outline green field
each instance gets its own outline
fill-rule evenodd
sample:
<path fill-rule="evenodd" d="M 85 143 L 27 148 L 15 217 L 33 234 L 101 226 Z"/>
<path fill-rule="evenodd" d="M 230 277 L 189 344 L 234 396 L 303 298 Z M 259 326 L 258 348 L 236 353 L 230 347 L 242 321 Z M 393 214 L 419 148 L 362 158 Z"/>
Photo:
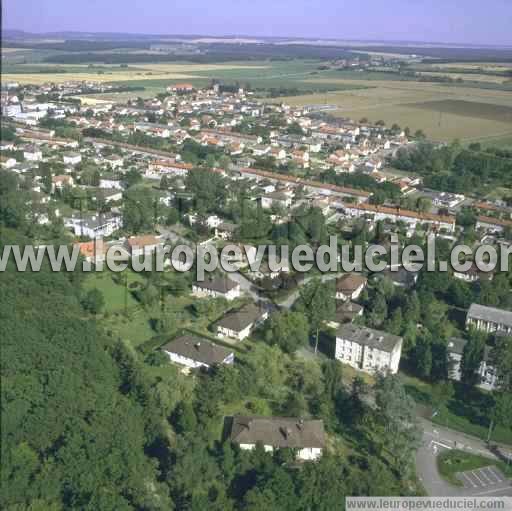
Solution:
<path fill-rule="evenodd" d="M 445 100 L 422 102 L 415 103 L 408 105 L 414 108 L 429 110 L 442 114 L 447 113 L 467 117 L 508 123 L 512 123 L 512 106 L 500 105 L 489 103 L 482 103 L 474 101 L 456 100 Z"/>
<path fill-rule="evenodd" d="M 130 284 L 136 282 L 143 283 L 143 278 L 138 274 L 127 270 L 118 276 L 123 279 L 121 284 L 115 283 L 110 272 L 106 271 L 98 272 L 92 272 L 85 281 L 84 288 L 87 290 L 95 288 L 102 292 L 105 300 L 105 312 L 110 313 L 119 312 L 124 310 L 126 296 L 126 305 L 128 310 L 139 305 L 129 290 Z M 124 279 L 127 279 L 128 289 L 125 291 Z"/>

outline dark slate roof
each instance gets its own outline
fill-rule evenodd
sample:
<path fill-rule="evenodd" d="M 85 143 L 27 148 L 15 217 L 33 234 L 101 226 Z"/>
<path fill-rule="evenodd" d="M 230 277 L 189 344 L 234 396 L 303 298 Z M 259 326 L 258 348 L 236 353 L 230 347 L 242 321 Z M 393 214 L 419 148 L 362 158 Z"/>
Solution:
<path fill-rule="evenodd" d="M 204 338 L 198 336 L 188 335 L 184 335 L 176 338 L 161 347 L 161 350 L 168 352 L 177 354 L 195 361 L 200 362 L 209 366 L 222 363 L 232 352 L 224 347 L 215 344 Z"/>
<path fill-rule="evenodd" d="M 394 283 L 405 286 L 410 286 L 414 285 L 418 277 L 418 272 L 411 272 L 402 267 L 401 267 L 396 271 L 386 270 L 381 274 L 393 281 Z"/>
<path fill-rule="evenodd" d="M 252 444 L 261 443 L 265 445 L 270 445 L 276 448 L 310 448 L 314 447 L 319 448 L 324 447 L 325 441 L 324 425 L 322 420 L 304 420 L 297 418 L 273 417 L 243 416 L 234 416 L 230 435 L 231 441 L 237 444 Z"/>
<path fill-rule="evenodd" d="M 395 347 L 402 339 L 401 337 L 366 327 L 358 326 L 351 324 L 346 324 L 341 326 L 337 329 L 336 336 L 340 338 L 383 351 L 392 352 Z"/>
<path fill-rule="evenodd" d="M 473 303 L 470 307 L 468 311 L 468 318 L 476 320 L 481 320 L 488 321 L 512 327 L 512 312 L 504 310 Z"/>
<path fill-rule="evenodd" d="M 447 350 L 449 353 L 453 353 L 457 354 L 462 355 L 464 348 L 465 345 L 467 341 L 465 340 L 466 339 L 453 337 L 448 340 Z"/>
<path fill-rule="evenodd" d="M 222 231 L 234 233 L 238 228 L 238 225 L 233 223 L 223 222 L 217 226 L 217 230 Z"/>
<path fill-rule="evenodd" d="M 352 321 L 360 312 L 364 310 L 364 307 L 352 301 L 348 300 L 337 307 L 335 315 L 336 320 L 341 323 L 348 321 Z"/>
<path fill-rule="evenodd" d="M 265 311 L 264 309 L 253 304 L 248 304 L 240 309 L 229 311 L 225 316 L 215 323 L 215 327 L 223 327 L 237 332 L 241 331 L 261 318 Z"/>
<path fill-rule="evenodd" d="M 215 278 L 207 280 L 200 282 L 198 281 L 193 284 L 196 286 L 205 289 L 209 289 L 218 292 L 222 293 L 226 293 L 240 285 L 226 277 L 222 278 Z"/>

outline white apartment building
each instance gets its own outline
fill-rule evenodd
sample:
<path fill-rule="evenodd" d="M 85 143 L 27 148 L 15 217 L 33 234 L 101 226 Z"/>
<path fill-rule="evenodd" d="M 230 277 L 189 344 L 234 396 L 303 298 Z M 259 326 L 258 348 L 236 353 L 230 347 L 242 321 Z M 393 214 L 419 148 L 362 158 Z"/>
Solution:
<path fill-rule="evenodd" d="M 377 372 L 390 373 L 395 374 L 398 370 L 401 354 L 403 338 L 385 332 L 347 323 L 338 328 L 336 335 L 335 358 L 340 361 L 349 365 L 359 370 L 372 374 Z"/>

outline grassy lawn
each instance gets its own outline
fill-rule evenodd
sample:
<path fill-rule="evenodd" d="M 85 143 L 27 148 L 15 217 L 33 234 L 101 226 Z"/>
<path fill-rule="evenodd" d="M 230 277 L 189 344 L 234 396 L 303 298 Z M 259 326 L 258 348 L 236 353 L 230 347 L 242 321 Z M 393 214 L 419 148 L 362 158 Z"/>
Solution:
<path fill-rule="evenodd" d="M 512 466 L 507 466 L 504 462 L 498 461 L 493 459 L 459 450 L 449 450 L 441 453 L 437 458 L 437 464 L 439 472 L 447 481 L 456 486 L 463 486 L 461 481 L 459 481 L 455 475 L 456 473 L 468 471 L 490 466 L 497 466 L 507 477 L 512 477 Z"/>
<path fill-rule="evenodd" d="M 112 273 L 108 271 L 96 272 L 91 272 L 88 276 L 84 283 L 84 288 L 87 290 L 96 288 L 102 292 L 105 300 L 105 312 L 110 313 L 124 311 L 125 303 L 125 295 L 126 299 L 127 310 L 139 306 L 137 302 L 130 291 L 130 285 L 135 282 L 142 283 L 144 280 L 142 276 L 132 271 L 127 270 L 119 274 L 120 282 L 119 284 L 114 281 Z M 127 278 L 128 291 L 125 293 L 124 279 Z"/>
<path fill-rule="evenodd" d="M 151 320 L 152 314 L 141 307 L 130 310 L 127 316 L 120 312 L 111 314 L 103 319 L 106 330 L 112 332 L 114 336 L 121 338 L 134 348 L 147 341 L 157 334 L 151 327 Z"/>
<path fill-rule="evenodd" d="M 402 373 L 407 392 L 414 398 L 417 404 L 423 408 L 427 417 L 434 423 L 486 440 L 489 426 L 488 415 L 489 409 L 492 405 L 492 400 L 490 395 L 484 391 L 477 389 L 467 389 L 462 385 L 454 382 L 455 393 L 454 398 L 433 417 L 431 415 L 433 410 L 432 393 L 432 388 L 430 384 Z M 503 426 L 496 426 L 492 436 L 492 441 L 512 445 L 512 428 L 507 428 Z"/>

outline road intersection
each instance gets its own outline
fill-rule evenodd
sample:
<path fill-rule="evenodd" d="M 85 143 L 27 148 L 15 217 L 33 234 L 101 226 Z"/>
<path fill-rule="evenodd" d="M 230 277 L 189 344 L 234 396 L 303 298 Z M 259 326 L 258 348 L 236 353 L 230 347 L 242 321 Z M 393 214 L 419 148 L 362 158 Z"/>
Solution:
<path fill-rule="evenodd" d="M 416 464 L 417 474 L 427 493 L 431 496 L 512 496 L 512 480 L 508 479 L 495 466 L 461 473 L 460 479 L 463 486 L 457 487 L 450 484 L 441 477 L 437 469 L 436 457 L 443 451 L 449 449 L 458 449 L 496 459 L 495 454 L 491 452 L 483 441 L 452 430 L 434 425 L 425 419 L 420 419 L 424 432 L 421 446 L 416 455 Z"/>

